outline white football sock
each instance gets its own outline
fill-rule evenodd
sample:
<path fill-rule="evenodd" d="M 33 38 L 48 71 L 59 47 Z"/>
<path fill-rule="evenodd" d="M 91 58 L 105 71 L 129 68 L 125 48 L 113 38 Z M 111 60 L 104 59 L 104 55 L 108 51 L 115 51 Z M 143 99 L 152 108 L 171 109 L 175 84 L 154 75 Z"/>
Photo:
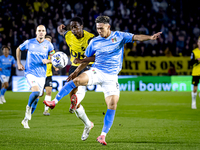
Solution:
<path fill-rule="evenodd" d="M 55 101 L 55 104 L 59 103 L 58 102 L 58 100 L 56 98 L 52 101 Z"/>
<path fill-rule="evenodd" d="M 107 133 L 103 132 L 100 134 L 106 136 Z"/>
<path fill-rule="evenodd" d="M 85 96 L 86 88 L 86 86 L 79 86 L 78 89 L 77 93 L 76 91 L 77 101 L 77 105 L 82 101 Z"/>
<path fill-rule="evenodd" d="M 46 101 L 51 101 L 51 96 L 46 95 L 45 98 Z M 45 111 L 48 111 L 49 107 L 45 105 Z"/>
<path fill-rule="evenodd" d="M 91 122 L 88 118 L 82 105 L 80 105 L 80 107 L 75 110 L 75 113 L 77 117 L 81 120 L 83 120 L 81 121 L 85 124 L 84 125 L 88 127 L 89 126 L 91 126 Z"/>
<path fill-rule="evenodd" d="M 192 97 L 192 105 L 196 105 L 196 100 L 197 92 L 195 93 L 193 92 L 191 93 Z"/>

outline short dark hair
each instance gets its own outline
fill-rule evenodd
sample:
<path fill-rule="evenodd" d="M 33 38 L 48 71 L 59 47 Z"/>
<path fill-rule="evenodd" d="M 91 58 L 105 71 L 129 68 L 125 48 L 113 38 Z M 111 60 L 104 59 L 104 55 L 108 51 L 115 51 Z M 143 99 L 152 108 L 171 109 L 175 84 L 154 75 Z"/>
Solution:
<path fill-rule="evenodd" d="M 101 23 L 108 24 L 106 23 L 110 24 L 110 18 L 107 16 L 98 16 L 95 21 L 95 23 Z"/>
<path fill-rule="evenodd" d="M 45 38 L 50 38 L 48 39 L 52 40 L 52 37 L 49 35 L 45 35 Z"/>
<path fill-rule="evenodd" d="M 74 21 L 80 23 L 78 24 L 83 25 L 83 20 L 79 17 L 75 17 L 71 19 L 70 22 Z"/>
<path fill-rule="evenodd" d="M 10 51 L 10 47 L 6 45 L 3 45 L 1 49 L 3 51 L 4 48 L 8 48 Z"/>

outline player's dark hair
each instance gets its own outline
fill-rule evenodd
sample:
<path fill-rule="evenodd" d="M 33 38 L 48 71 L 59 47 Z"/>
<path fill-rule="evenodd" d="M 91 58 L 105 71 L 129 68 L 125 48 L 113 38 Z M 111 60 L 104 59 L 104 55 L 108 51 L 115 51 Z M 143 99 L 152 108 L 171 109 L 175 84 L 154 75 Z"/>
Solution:
<path fill-rule="evenodd" d="M 45 38 L 50 38 L 48 39 L 52 40 L 52 37 L 49 35 L 45 35 Z"/>
<path fill-rule="evenodd" d="M 95 21 L 95 23 L 102 23 L 107 24 L 108 23 L 109 25 L 110 21 L 110 18 L 107 16 L 98 16 Z"/>
<path fill-rule="evenodd" d="M 71 19 L 70 22 L 74 21 L 79 23 L 79 25 L 83 25 L 83 20 L 79 17 L 75 17 Z"/>
<path fill-rule="evenodd" d="M 1 49 L 3 51 L 4 48 L 8 48 L 10 51 L 10 47 L 6 45 L 3 45 Z"/>

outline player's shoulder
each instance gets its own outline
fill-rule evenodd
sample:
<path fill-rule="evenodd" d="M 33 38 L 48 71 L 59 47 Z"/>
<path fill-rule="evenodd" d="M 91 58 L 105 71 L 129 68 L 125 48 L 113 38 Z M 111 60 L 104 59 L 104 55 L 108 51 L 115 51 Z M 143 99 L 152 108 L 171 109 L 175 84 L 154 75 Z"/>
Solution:
<path fill-rule="evenodd" d="M 73 36 L 73 33 L 71 31 L 67 31 L 64 36 L 66 37 L 71 36 Z"/>
<path fill-rule="evenodd" d="M 199 48 L 195 48 L 195 50 L 194 48 L 192 52 L 199 52 Z"/>
<path fill-rule="evenodd" d="M 32 39 L 28 39 L 24 41 L 25 44 L 34 43 L 35 43 L 36 39 L 37 38 L 30 38 Z"/>
<path fill-rule="evenodd" d="M 83 30 L 84 34 L 84 36 L 89 37 L 94 37 L 95 35 L 85 30 Z"/>

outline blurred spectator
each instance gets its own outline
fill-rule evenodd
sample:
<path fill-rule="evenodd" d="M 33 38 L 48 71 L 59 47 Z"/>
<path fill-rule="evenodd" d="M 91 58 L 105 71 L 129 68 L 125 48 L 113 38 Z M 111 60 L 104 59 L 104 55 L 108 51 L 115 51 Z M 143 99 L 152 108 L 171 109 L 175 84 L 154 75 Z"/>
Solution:
<path fill-rule="evenodd" d="M 1 11 L 0 14 L 0 40 L 0 45 L 10 42 L 13 47 L 12 51 L 15 51 L 15 46 L 19 45 L 20 42 L 26 39 L 35 37 L 34 29 L 38 24 L 42 24 L 46 26 L 48 34 L 52 35 L 55 39 L 53 40 L 57 50 L 62 49 L 64 44 L 57 32 L 57 26 L 63 23 L 63 24 L 68 25 L 71 18 L 75 16 L 79 16 L 83 18 L 84 22 L 84 29 L 97 35 L 94 19 L 100 15 L 108 15 L 111 19 L 111 29 L 118 31 L 120 30 L 132 32 L 134 34 L 152 34 L 158 31 L 163 32 L 161 41 L 154 41 L 144 42 L 142 47 L 139 42 L 133 49 L 131 49 L 130 55 L 145 56 L 189 56 L 192 48 L 196 47 L 196 40 L 200 34 L 200 28 L 198 22 L 200 21 L 200 17 L 197 15 L 200 9 L 200 7 L 195 1 L 191 4 L 186 1 L 164 0 L 139 1 L 137 0 L 129 1 L 100 0 L 88 1 L 90 0 L 79 1 L 49 0 L 51 1 L 43 0 L 33 0 L 35 1 L 25 0 L 22 4 L 19 0 L 13 3 L 10 0 L 6 1 L 2 1 L 0 7 Z"/>

